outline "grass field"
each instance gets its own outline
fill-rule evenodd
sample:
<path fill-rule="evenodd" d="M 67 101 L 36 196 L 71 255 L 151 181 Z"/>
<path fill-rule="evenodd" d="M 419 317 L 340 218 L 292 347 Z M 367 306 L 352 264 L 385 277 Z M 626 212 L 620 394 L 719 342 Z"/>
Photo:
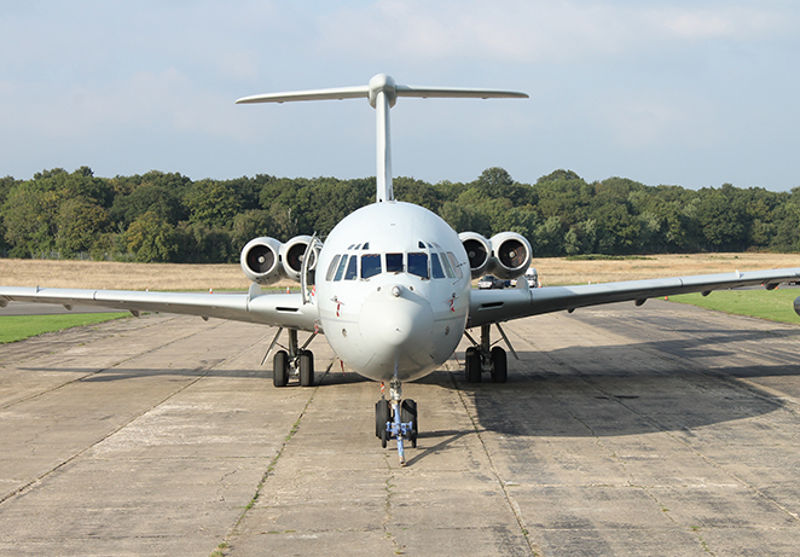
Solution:
<path fill-rule="evenodd" d="M 13 342 L 48 332 L 53 332 L 77 326 L 87 325 L 124 317 L 131 315 L 127 313 L 93 313 L 90 314 L 30 315 L 0 316 L 0 343 L 6 343 Z"/>
<path fill-rule="evenodd" d="M 732 290 L 716 291 L 705 297 L 698 293 L 686 294 L 668 297 L 671 302 L 686 303 L 706 308 L 733 314 L 751 316 L 780 322 L 793 323 L 800 323 L 800 317 L 794 312 L 793 305 L 794 299 L 800 296 L 800 289 L 794 288 L 788 288 L 769 291 L 762 289 Z"/>

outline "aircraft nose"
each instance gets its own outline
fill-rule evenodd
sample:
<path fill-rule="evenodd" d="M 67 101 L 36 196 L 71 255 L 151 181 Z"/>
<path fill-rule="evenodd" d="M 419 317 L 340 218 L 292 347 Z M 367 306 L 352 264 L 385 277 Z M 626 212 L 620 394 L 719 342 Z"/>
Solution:
<path fill-rule="evenodd" d="M 361 314 L 360 328 L 365 339 L 395 348 L 403 347 L 422 342 L 430 337 L 432 331 L 433 315 L 429 302 L 424 298 L 416 294 L 406 286 L 395 285 L 388 287 L 384 287 L 370 295 L 367 299 Z"/>

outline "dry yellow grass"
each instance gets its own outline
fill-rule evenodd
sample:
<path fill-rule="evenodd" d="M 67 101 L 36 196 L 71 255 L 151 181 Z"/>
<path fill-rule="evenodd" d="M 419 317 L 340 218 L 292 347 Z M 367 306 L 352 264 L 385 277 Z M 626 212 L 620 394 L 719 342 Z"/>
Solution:
<path fill-rule="evenodd" d="M 584 261 L 571 261 L 564 258 L 543 258 L 534 260 L 533 265 L 538 269 L 543 285 L 592 283 L 651 278 L 753 270 L 759 270 L 788 267 L 800 267 L 800 254 L 748 253 L 716 253 L 714 254 L 694 254 L 649 256 L 645 259 L 631 259 Z"/>
<path fill-rule="evenodd" d="M 220 290 L 227 289 L 246 290 L 249 285 L 238 264 L 149 264 L 106 262 L 0 259 L 0 284 L 7 286 L 31 286 L 81 288 L 150 290 Z M 800 254 L 738 253 L 718 253 L 712 254 L 671 255 L 650 256 L 646 259 L 571 261 L 564 258 L 538 258 L 532 264 L 538 268 L 543 285 L 592 283 L 659 277 L 790 267 L 800 267 Z M 297 287 L 297 282 L 283 281 L 277 285 Z"/>

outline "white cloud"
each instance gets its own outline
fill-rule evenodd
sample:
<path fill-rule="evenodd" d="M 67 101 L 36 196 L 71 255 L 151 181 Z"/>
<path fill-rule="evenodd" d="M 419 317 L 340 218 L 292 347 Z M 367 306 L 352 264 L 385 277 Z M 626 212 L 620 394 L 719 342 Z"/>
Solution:
<path fill-rule="evenodd" d="M 380 59 L 409 57 L 430 60 L 463 56 L 511 62 L 562 61 L 648 47 L 655 40 L 680 42 L 689 39 L 751 39 L 764 37 L 777 32 L 791 32 L 792 24 L 765 7 L 751 8 L 722 3 L 711 8 L 697 7 L 693 4 L 682 7 L 654 7 L 649 3 L 601 3 L 595 2 L 502 0 L 490 3 L 477 0 L 440 2 L 379 0 L 368 6 L 342 9 L 319 19 L 319 44 L 328 48 Z"/>

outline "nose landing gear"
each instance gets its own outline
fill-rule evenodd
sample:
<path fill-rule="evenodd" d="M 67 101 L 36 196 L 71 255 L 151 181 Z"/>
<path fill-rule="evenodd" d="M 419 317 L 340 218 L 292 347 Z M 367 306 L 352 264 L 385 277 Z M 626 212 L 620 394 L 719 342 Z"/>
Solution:
<path fill-rule="evenodd" d="M 376 435 L 381 441 L 382 447 L 386 449 L 389 439 L 396 439 L 399 460 L 401 465 L 405 465 L 404 443 L 405 439 L 411 442 L 412 447 L 416 448 L 417 444 L 418 428 L 417 405 L 415 401 L 411 399 L 401 400 L 401 382 L 393 378 L 390 383 L 391 402 L 382 397 L 376 404 Z"/>

